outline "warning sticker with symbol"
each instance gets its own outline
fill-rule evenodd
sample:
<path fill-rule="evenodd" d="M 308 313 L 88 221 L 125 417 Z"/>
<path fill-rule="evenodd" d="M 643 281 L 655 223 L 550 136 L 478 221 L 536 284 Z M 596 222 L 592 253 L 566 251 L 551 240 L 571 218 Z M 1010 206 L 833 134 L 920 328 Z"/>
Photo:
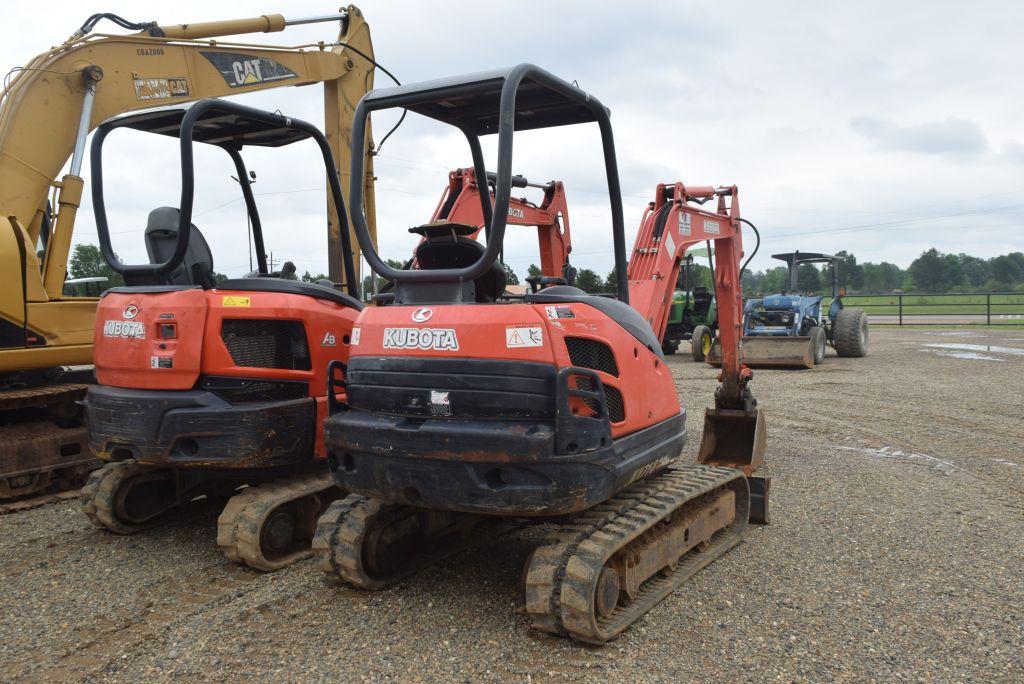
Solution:
<path fill-rule="evenodd" d="M 522 327 L 506 327 L 506 347 L 511 348 L 538 347 L 543 346 L 543 336 L 542 327 L 538 326 Z"/>

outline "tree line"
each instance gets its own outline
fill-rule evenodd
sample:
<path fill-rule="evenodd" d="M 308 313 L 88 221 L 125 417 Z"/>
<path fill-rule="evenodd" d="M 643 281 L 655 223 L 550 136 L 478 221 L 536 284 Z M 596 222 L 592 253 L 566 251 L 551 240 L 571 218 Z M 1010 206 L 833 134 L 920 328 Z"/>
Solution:
<path fill-rule="evenodd" d="M 934 293 L 984 291 L 1024 291 L 1024 253 L 1016 252 L 986 259 L 964 254 L 943 253 L 934 248 L 924 252 L 905 269 L 888 262 L 858 262 L 854 254 L 844 250 L 836 253 L 839 263 L 838 285 L 850 293 L 885 294 L 897 291 Z M 759 271 L 745 270 L 742 280 L 743 293 L 753 296 L 790 290 L 789 270 L 783 265 Z M 830 293 L 832 280 L 831 265 L 802 264 L 797 269 L 799 291 Z M 617 280 L 614 269 L 604 278 L 592 269 L 580 268 L 574 285 L 590 293 L 615 292 Z M 692 286 L 713 287 L 710 267 L 694 263 L 691 268 Z M 541 271 L 534 263 L 528 269 L 529 275 L 540 275 Z"/>
<path fill-rule="evenodd" d="M 888 262 L 858 262 L 854 254 L 844 251 L 835 253 L 840 258 L 838 284 L 850 293 L 883 294 L 896 291 L 933 293 L 981 291 L 1024 291 L 1024 252 L 1015 252 L 986 259 L 964 254 L 943 253 L 934 248 L 924 252 L 905 269 Z M 106 264 L 96 245 L 78 244 L 74 249 L 69 264 L 69 276 L 73 278 L 99 276 L 108 277 L 107 287 L 123 285 L 123 279 Z M 785 265 L 764 270 L 744 272 L 742 282 L 744 291 L 748 296 L 789 290 L 789 276 Z M 798 286 L 801 291 L 829 293 L 832 281 L 830 264 L 819 268 L 812 264 L 803 264 L 798 269 Z M 615 292 L 617 280 L 614 269 L 604 277 L 591 268 L 579 268 L 574 285 L 590 293 Z M 713 287 L 710 267 L 696 262 L 691 266 L 691 286 Z M 519 284 L 520 279 L 513 269 L 505 264 L 506 277 L 508 284 Z M 308 282 L 326 279 L 326 275 L 307 272 L 299 278 Z M 527 276 L 540 276 L 542 271 L 536 264 L 529 264 Z M 405 262 L 388 258 L 389 265 L 399 269 L 405 266 Z M 363 282 L 365 292 L 374 291 L 367 275 Z M 226 277 L 221 274 L 215 274 L 218 281 Z"/>
<path fill-rule="evenodd" d="M 942 253 L 934 247 L 920 254 L 906 269 L 888 262 L 858 262 L 854 254 L 844 251 L 836 252 L 839 259 L 838 285 L 851 293 L 884 294 L 897 291 L 935 293 L 985 291 L 1024 291 L 1024 252 L 1015 252 L 986 259 L 965 254 Z M 788 289 L 788 272 L 785 266 L 745 274 L 742 283 L 745 293 L 765 293 Z M 803 264 L 798 269 L 799 290 L 828 293 L 832 282 L 831 265 L 824 265 L 820 270 L 812 264 Z"/>

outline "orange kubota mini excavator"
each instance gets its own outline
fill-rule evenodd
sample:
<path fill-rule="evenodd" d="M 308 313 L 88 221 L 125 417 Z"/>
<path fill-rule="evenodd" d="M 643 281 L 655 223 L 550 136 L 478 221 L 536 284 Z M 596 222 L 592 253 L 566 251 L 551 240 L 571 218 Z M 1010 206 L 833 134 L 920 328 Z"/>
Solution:
<path fill-rule="evenodd" d="M 192 106 L 157 109 L 112 119 L 100 125 L 92 145 L 92 188 L 101 249 L 110 267 L 123 275 L 128 286 L 110 289 L 100 301 L 95 336 L 95 361 L 98 384 L 89 388 L 84 402 L 92 450 L 109 463 L 93 473 L 82 492 L 83 509 L 96 525 L 127 535 L 149 525 L 167 511 L 204 494 L 231 497 L 218 521 L 218 544 L 230 558 L 263 570 L 274 570 L 307 553 L 317 517 L 331 500 L 340 495 L 326 472 L 320 425 L 327 412 L 326 386 L 329 363 L 347 359 L 352 326 L 360 310 L 344 200 L 327 138 L 312 124 L 221 100 L 204 100 Z M 193 145 L 197 142 L 223 148 L 234 162 L 238 179 L 249 179 L 240 151 L 247 145 L 274 148 L 311 139 L 321 152 L 340 234 L 347 293 L 328 282 L 310 283 L 284 279 L 268 271 L 262 226 L 250 182 L 239 183 L 251 223 L 259 270 L 257 277 L 214 282 L 212 255 L 199 229 L 191 223 L 194 188 Z M 179 208 L 164 207 L 151 211 L 144 235 L 150 264 L 125 265 L 113 252 L 106 215 L 102 171 L 103 144 L 109 133 L 124 128 L 180 138 L 182 186 Z"/>
<path fill-rule="evenodd" d="M 687 215 L 652 239 L 660 250 L 670 241 L 715 239 L 719 262 L 715 288 L 729 310 L 722 325 L 724 365 L 715 407 L 706 413 L 699 465 L 677 464 L 686 438 L 685 415 L 657 335 L 643 315 L 630 305 L 621 196 L 609 112 L 595 97 L 532 65 L 369 92 L 355 109 L 353 146 L 361 145 L 369 112 L 400 107 L 457 127 L 467 136 L 477 179 L 486 177 L 479 135 L 498 133 L 494 205 L 482 187 L 478 195 L 487 226 L 487 247 L 458 234 L 437 235 L 417 248 L 418 270 L 394 270 L 378 256 L 361 210 L 360 188 L 351 187 L 353 226 L 373 270 L 396 283 L 392 304 L 364 309 L 353 328 L 353 344 L 344 382 L 347 399 L 324 424 L 329 467 L 340 487 L 356 493 L 334 503 L 320 519 L 313 545 L 327 574 L 363 588 L 383 587 L 477 536 L 490 523 L 529 518 L 557 523 L 559 528 L 533 553 L 525 571 L 526 608 L 537 628 L 597 644 L 615 637 L 690 576 L 740 542 L 751 514 L 749 476 L 763 461 L 765 422 L 746 386 L 751 374 L 739 365 L 739 226 L 728 216 L 680 205 L 673 212 Z M 549 286 L 520 300 L 502 300 L 497 284 L 512 182 L 513 131 L 585 123 L 599 124 L 608 183 L 618 287 L 616 298 L 593 296 L 566 285 Z M 353 157 L 353 177 L 361 176 L 361 159 Z M 690 235 L 679 232 L 687 219 Z"/>
<path fill-rule="evenodd" d="M 10 72 L 0 104 L 0 500 L 26 497 L 51 488 L 75 488 L 99 462 L 87 449 L 87 435 L 78 404 L 92 378 L 93 329 L 98 298 L 76 296 L 64 288 L 84 181 L 81 174 L 89 133 L 99 122 L 130 111 L 284 87 L 323 83 L 326 130 L 340 168 L 347 170 L 347 124 L 353 104 L 372 84 L 375 64 L 369 26 L 358 7 L 352 6 L 321 16 L 284 18 L 280 13 L 223 21 L 178 24 L 134 23 L 112 14 L 93 14 L 69 39 Z M 277 33 L 293 26 L 327 22 L 340 25 L 336 40 L 289 47 L 234 42 L 226 36 Z M 332 280 L 340 279 L 341 249 L 334 212 L 328 211 L 328 249 Z M 99 32 L 105 20 L 135 33 L 116 35 Z M 368 168 L 367 191 L 372 193 L 372 168 Z"/>

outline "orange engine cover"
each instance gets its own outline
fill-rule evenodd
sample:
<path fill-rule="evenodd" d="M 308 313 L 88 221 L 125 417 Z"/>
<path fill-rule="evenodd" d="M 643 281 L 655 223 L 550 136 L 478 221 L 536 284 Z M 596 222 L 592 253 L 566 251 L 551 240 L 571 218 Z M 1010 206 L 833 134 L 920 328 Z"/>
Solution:
<path fill-rule="evenodd" d="M 203 389 L 206 378 L 302 382 L 308 386 L 308 395 L 315 400 L 318 426 L 327 415 L 327 367 L 332 360 L 348 361 L 352 328 L 359 311 L 326 299 L 287 292 L 182 289 L 152 292 L 110 292 L 101 299 L 94 333 L 96 374 L 100 385 L 138 390 L 180 390 Z M 316 453 L 323 458 L 322 430 L 316 430 Z M 336 397 L 343 402 L 346 395 L 339 389 Z"/>
<path fill-rule="evenodd" d="M 198 379 L 202 360 L 203 334 L 207 313 L 207 293 L 197 288 L 176 291 L 143 293 L 109 293 L 101 299 L 98 309 L 94 337 L 94 360 L 98 381 L 102 384 L 121 387 L 155 389 L 191 389 Z M 168 333 L 173 329 L 175 337 L 161 336 L 161 332 Z"/>
<path fill-rule="evenodd" d="M 597 372 L 607 391 L 616 394 L 616 402 L 609 401 L 612 436 L 617 438 L 676 416 L 681 410 L 671 372 L 659 355 L 653 352 L 616 322 L 597 309 L 580 302 L 547 306 L 541 304 L 433 305 L 429 307 L 399 306 L 373 307 L 365 309 L 356 323 L 353 356 L 460 358 L 549 363 L 559 369 L 572 366 L 585 367 Z"/>

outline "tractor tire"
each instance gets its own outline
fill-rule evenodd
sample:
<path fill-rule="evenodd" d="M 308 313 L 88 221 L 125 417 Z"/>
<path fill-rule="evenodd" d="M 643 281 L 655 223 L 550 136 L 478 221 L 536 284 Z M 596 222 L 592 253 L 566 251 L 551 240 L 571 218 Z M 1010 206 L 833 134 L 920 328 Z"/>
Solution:
<path fill-rule="evenodd" d="M 679 340 L 664 340 L 662 343 L 662 348 L 663 354 L 667 355 L 671 355 L 676 353 L 678 349 L 679 345 Z"/>
<path fill-rule="evenodd" d="M 814 365 L 819 365 L 824 362 L 826 351 L 826 334 L 824 329 L 820 326 L 813 326 L 810 331 L 810 342 L 813 361 Z"/>
<path fill-rule="evenodd" d="M 691 352 L 693 360 L 697 362 L 704 362 L 714 340 L 713 333 L 709 327 L 702 325 L 697 325 L 694 330 L 691 339 Z"/>
<path fill-rule="evenodd" d="M 868 316 L 862 308 L 844 308 L 839 313 L 833 325 L 834 341 L 834 346 L 839 357 L 864 357 L 868 354 L 869 331 Z"/>

